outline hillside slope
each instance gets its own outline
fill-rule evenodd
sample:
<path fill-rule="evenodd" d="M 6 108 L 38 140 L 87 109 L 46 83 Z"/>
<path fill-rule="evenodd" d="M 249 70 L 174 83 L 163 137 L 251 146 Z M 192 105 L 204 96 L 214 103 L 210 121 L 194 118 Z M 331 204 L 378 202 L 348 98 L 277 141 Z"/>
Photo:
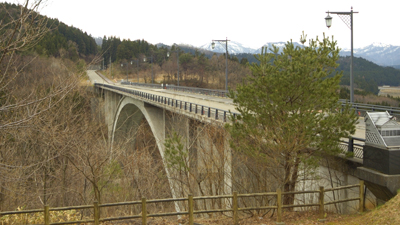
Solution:
<path fill-rule="evenodd" d="M 397 195 L 385 204 L 369 212 L 345 222 L 348 222 L 344 224 L 369 224 L 373 225 L 378 224 L 400 224 L 400 217 L 399 213 L 400 209 L 400 196 L 398 193 Z"/>

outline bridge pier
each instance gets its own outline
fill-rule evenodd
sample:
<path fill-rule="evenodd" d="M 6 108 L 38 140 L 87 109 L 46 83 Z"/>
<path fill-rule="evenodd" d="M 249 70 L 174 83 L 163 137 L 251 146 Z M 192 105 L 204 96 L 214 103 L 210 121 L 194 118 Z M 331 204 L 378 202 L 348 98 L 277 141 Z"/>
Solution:
<path fill-rule="evenodd" d="M 108 140 L 112 140 L 112 135 L 114 123 L 114 118 L 117 111 L 117 108 L 120 100 L 122 96 L 120 94 L 113 92 L 105 90 L 102 91 L 104 91 L 105 105 L 104 103 L 105 111 L 105 121 L 108 127 Z"/>

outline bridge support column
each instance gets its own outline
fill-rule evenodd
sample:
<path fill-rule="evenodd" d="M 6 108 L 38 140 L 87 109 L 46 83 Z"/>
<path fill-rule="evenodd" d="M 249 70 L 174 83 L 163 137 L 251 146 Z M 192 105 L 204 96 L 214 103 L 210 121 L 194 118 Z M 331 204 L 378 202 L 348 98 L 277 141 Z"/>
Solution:
<path fill-rule="evenodd" d="M 104 106 L 105 106 L 105 121 L 108 127 L 108 139 L 110 144 L 111 144 L 114 122 L 115 115 L 117 112 L 117 108 L 119 104 L 121 97 L 119 94 L 110 91 L 104 90 L 105 102 Z"/>

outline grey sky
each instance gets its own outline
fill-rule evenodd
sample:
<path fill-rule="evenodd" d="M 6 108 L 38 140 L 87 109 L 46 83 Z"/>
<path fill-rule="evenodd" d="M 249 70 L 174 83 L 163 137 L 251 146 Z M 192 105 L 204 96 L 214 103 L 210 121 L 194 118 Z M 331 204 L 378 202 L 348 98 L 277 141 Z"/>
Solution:
<path fill-rule="evenodd" d="M 277 1 L 255 0 L 240 1 L 212 0 L 193 1 L 189 0 L 130 0 L 49 0 L 41 13 L 83 30 L 95 37 L 116 36 L 122 39 L 143 39 L 154 44 L 161 42 L 166 44 L 183 43 L 199 46 L 207 43 L 214 39 L 230 39 L 256 49 L 267 42 L 287 41 L 292 40 L 298 42 L 303 30 L 310 38 L 321 37 L 324 31 L 329 36 L 333 35 L 338 42 L 340 48 L 350 48 L 350 30 L 346 25 L 337 15 L 333 15 L 333 25 L 329 30 L 325 25 L 326 11 L 350 11 L 351 7 L 359 14 L 354 14 L 354 47 L 359 48 L 378 42 L 400 46 L 400 33 L 397 24 L 400 0 L 337 0 L 333 1 L 319 0 L 285 0 Z M 24 0 L 7 0 L 13 2 L 21 2 Z"/>

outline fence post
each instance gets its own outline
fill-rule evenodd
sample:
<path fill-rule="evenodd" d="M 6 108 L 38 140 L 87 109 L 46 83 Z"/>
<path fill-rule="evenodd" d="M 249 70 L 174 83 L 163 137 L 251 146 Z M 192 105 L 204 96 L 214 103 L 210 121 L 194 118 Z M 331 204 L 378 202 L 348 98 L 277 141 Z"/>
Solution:
<path fill-rule="evenodd" d="M 362 213 L 364 209 L 364 181 L 362 180 L 360 180 L 359 195 L 360 199 L 359 204 L 359 212 Z"/>
<path fill-rule="evenodd" d="M 44 207 L 44 219 L 45 225 L 49 225 L 50 224 L 50 220 L 49 207 L 50 206 L 46 205 Z"/>
<path fill-rule="evenodd" d="M 322 186 L 320 186 L 319 195 L 319 221 L 324 220 L 324 187 Z"/>
<path fill-rule="evenodd" d="M 190 194 L 188 196 L 188 207 L 189 211 L 188 209 L 189 213 L 189 225 L 193 225 L 194 221 L 193 210 L 194 212 L 193 205 L 194 205 L 193 202 L 193 196 L 194 195 Z"/>
<path fill-rule="evenodd" d="M 100 211 L 99 206 L 97 201 L 95 201 L 94 204 L 94 223 L 95 225 L 99 225 L 100 213 Z"/>
<path fill-rule="evenodd" d="M 146 198 L 142 198 L 142 225 L 146 225 L 147 223 L 147 213 L 146 202 Z"/>
<path fill-rule="evenodd" d="M 282 196 L 281 189 L 278 188 L 276 192 L 277 192 L 277 223 L 281 224 L 282 222 Z"/>
<path fill-rule="evenodd" d="M 349 137 L 348 148 L 348 152 L 354 152 L 354 146 L 353 148 L 354 144 L 354 140 L 353 137 Z"/>
<path fill-rule="evenodd" d="M 238 204 L 237 191 L 234 191 L 233 194 L 233 215 L 234 225 L 238 225 Z"/>

